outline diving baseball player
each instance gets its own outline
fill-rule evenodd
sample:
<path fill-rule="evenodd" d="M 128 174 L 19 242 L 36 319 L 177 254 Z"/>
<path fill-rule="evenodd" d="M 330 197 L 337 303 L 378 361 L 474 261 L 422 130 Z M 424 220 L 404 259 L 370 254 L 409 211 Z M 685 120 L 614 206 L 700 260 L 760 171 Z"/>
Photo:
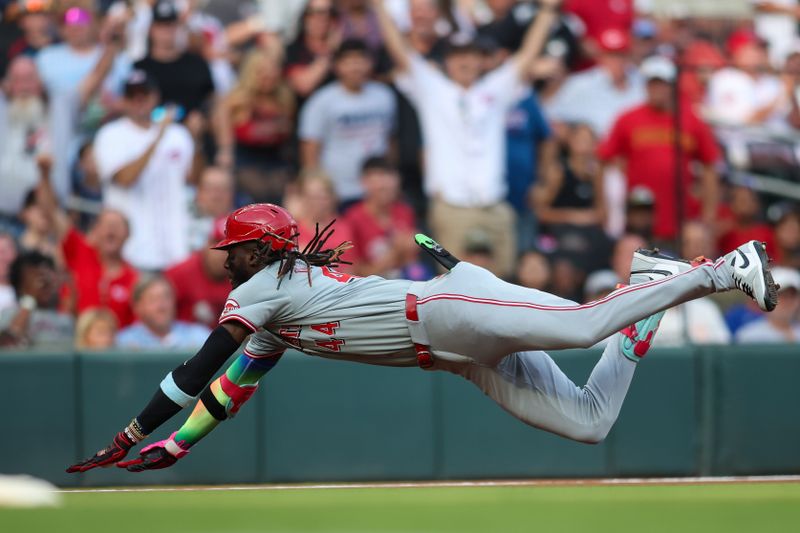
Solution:
<path fill-rule="evenodd" d="M 665 309 L 712 293 L 737 288 L 748 294 L 767 312 L 774 308 L 778 299 L 763 245 L 752 240 L 716 261 L 701 259 L 691 263 L 641 249 L 633 256 L 631 285 L 617 290 L 605 298 L 582 305 L 542 292 L 506 283 L 480 267 L 454 259 L 431 240 L 418 236 L 418 240 L 452 270 L 428 282 L 350 276 L 333 269 L 346 244 L 324 249 L 328 228 L 318 233 L 305 250 L 298 250 L 296 221 L 283 208 L 269 204 L 251 204 L 232 213 L 226 222 L 225 237 L 216 247 L 229 253 L 225 265 L 233 286 L 218 325 L 196 355 L 166 375 L 149 404 L 108 445 L 93 456 L 66 469 L 72 473 L 112 464 L 135 472 L 171 466 L 222 421 L 235 414 L 257 389 L 260 378 L 276 365 L 287 348 L 311 355 L 387 366 L 419 366 L 428 370 L 446 370 L 468 379 L 509 412 L 527 424 L 582 442 L 602 441 L 616 419 L 639 359 L 647 352 Z M 584 388 L 575 386 L 543 350 L 588 347 L 613 335 Z M 144 447 L 136 459 L 121 462 L 131 448 L 178 412 L 194 402 L 196 406 L 184 424 L 167 439 Z M 245 349 L 218 379 L 207 383 L 249 336 Z"/>

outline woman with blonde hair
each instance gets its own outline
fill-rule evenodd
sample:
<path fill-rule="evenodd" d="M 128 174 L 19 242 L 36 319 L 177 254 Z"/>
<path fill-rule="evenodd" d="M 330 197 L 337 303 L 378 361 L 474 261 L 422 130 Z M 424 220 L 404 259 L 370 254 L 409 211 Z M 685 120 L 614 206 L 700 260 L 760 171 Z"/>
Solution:
<path fill-rule="evenodd" d="M 94 307 L 86 310 L 81 313 L 76 321 L 75 340 L 75 348 L 82 350 L 104 350 L 113 348 L 115 345 L 115 339 L 118 328 L 118 322 L 116 317 L 110 309 L 103 307 Z"/>
<path fill-rule="evenodd" d="M 289 176 L 290 144 L 295 125 L 294 119 L 296 107 L 295 96 L 281 78 L 281 53 L 260 47 L 249 52 L 242 61 L 238 83 L 225 99 L 219 115 L 220 125 L 223 132 L 222 150 L 235 151 L 236 171 L 238 179 L 238 189 L 248 197 L 239 200 L 247 201 L 280 203 L 282 192 Z"/>

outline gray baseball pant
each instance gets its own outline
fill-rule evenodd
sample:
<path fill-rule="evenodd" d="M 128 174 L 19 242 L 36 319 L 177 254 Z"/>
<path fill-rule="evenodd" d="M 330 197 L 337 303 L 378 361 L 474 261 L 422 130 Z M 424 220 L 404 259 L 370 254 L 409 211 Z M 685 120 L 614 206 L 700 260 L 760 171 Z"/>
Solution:
<path fill-rule="evenodd" d="M 551 294 L 506 283 L 480 267 L 462 261 L 449 273 L 428 282 L 412 284 L 409 292 L 418 297 L 417 309 L 420 319 L 411 332 L 414 342 L 429 346 L 435 357 L 435 369 L 450 371 L 471 381 L 506 410 L 525 423 L 574 440 L 593 443 L 603 440 L 618 416 L 636 365 L 620 352 L 621 334 L 613 335 L 584 388 L 577 387 L 541 349 L 587 348 L 625 327 L 664 309 L 731 287 L 729 267 L 721 260 L 716 263 L 698 266 L 678 275 L 621 289 L 600 300 L 581 305 Z"/>

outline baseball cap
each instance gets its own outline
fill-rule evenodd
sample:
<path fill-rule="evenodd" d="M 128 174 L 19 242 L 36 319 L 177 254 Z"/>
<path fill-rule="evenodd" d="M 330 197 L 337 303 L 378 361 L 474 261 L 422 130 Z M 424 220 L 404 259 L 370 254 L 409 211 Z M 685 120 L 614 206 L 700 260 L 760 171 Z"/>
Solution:
<path fill-rule="evenodd" d="M 127 97 L 138 92 L 148 92 L 156 90 L 158 87 L 156 83 L 148 74 L 145 70 L 135 69 L 130 72 L 125 82 L 124 89 L 124 95 Z"/>
<path fill-rule="evenodd" d="M 764 40 L 759 37 L 756 33 L 748 29 L 739 29 L 731 33 L 726 43 L 726 48 L 731 56 L 735 55 L 740 50 L 744 47 L 750 45 L 765 46 L 766 44 Z"/>
<path fill-rule="evenodd" d="M 793 289 L 800 291 L 800 274 L 796 269 L 785 267 L 777 266 L 770 269 L 775 283 L 780 285 L 779 293 L 786 290 Z"/>
<path fill-rule="evenodd" d="M 675 64 L 669 59 L 663 56 L 651 56 L 643 61 L 640 67 L 640 71 L 643 77 L 647 80 L 659 80 L 671 83 L 675 81 L 677 72 Z"/>
<path fill-rule="evenodd" d="M 469 35 L 461 33 L 457 33 L 448 38 L 444 52 L 445 56 L 462 53 L 474 53 L 481 54 L 484 52 L 484 48 L 479 40 Z"/>
<path fill-rule="evenodd" d="M 632 188 L 627 198 L 627 205 L 629 208 L 642 207 L 653 207 L 655 204 L 655 198 L 653 192 L 647 187 L 639 185 Z"/>
<path fill-rule="evenodd" d="M 80 25 L 84 26 L 90 24 L 92 21 L 92 13 L 85 9 L 78 7 L 71 7 L 64 12 L 63 21 L 66 26 L 75 26 Z"/>
<path fill-rule="evenodd" d="M 605 269 L 594 272 L 587 277 L 584 286 L 584 293 L 588 296 L 599 294 L 600 292 L 613 291 L 621 281 L 618 275 L 612 270 Z"/>
<path fill-rule="evenodd" d="M 179 10 L 174 2 L 170 0 L 158 0 L 154 5 L 152 10 L 153 22 L 176 22 L 179 17 Z"/>
<path fill-rule="evenodd" d="M 597 43 L 601 49 L 606 52 L 627 52 L 630 47 L 630 37 L 628 33 L 616 28 L 609 28 L 602 32 L 597 40 Z"/>

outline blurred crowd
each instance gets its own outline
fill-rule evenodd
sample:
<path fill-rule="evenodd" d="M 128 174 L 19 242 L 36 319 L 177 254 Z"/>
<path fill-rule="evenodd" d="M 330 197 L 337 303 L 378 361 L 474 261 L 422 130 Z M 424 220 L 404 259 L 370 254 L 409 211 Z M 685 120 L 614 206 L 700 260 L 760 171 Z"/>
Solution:
<path fill-rule="evenodd" d="M 225 253 L 209 247 L 221 238 L 227 213 L 252 201 L 283 204 L 299 221 L 301 245 L 335 219 L 335 241 L 352 241 L 340 268 L 354 274 L 427 280 L 439 271 L 414 245 L 413 233 L 425 231 L 461 258 L 486 267 L 505 279 L 581 302 L 602 297 L 628 278 L 632 251 L 652 245 L 685 258 L 715 257 L 752 238 L 766 242 L 781 289 L 778 310 L 766 316 L 752 303 L 732 294 L 690 302 L 668 312 L 656 345 L 800 341 L 800 172 L 795 139 L 800 139 L 800 1 L 753 0 L 750 20 L 662 17 L 631 0 L 0 0 L 0 348 L 187 349 L 199 347 L 215 324 L 230 288 L 224 267 Z"/>

